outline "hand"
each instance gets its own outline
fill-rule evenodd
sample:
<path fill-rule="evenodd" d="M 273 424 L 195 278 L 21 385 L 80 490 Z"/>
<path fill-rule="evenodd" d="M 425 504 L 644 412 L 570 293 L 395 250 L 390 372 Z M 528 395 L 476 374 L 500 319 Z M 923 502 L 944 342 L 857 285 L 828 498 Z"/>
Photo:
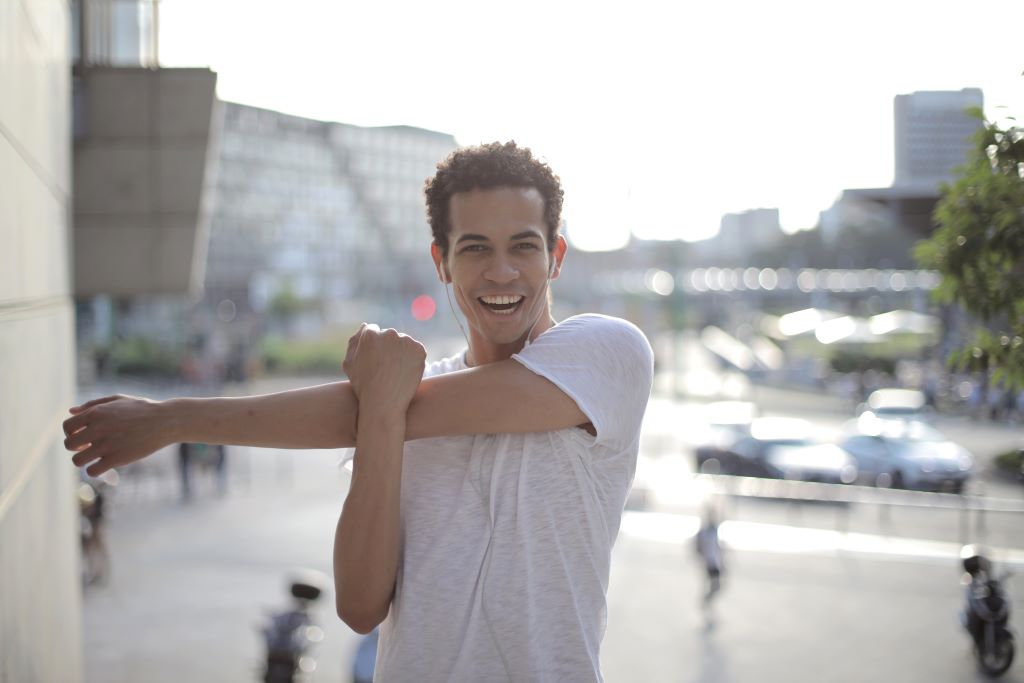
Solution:
<path fill-rule="evenodd" d="M 63 423 L 66 450 L 77 452 L 72 458 L 73 463 L 80 467 L 92 463 L 85 471 L 91 476 L 98 476 L 111 469 L 140 460 L 172 442 L 166 434 L 167 422 L 161 413 L 159 402 L 133 396 L 115 395 L 96 399 L 70 409 L 72 416 Z"/>
<path fill-rule="evenodd" d="M 423 346 L 418 341 L 393 329 L 380 330 L 377 325 L 364 323 L 350 339 L 343 367 L 350 380 L 353 390 L 363 407 L 369 404 L 405 412 L 415 393 L 423 374 L 426 354 Z"/>

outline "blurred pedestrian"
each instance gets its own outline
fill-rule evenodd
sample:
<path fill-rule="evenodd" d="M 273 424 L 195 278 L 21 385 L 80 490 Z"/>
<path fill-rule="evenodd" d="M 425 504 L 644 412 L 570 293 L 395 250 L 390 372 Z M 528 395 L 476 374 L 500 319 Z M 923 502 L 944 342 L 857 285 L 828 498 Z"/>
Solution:
<path fill-rule="evenodd" d="M 705 609 L 710 609 L 712 600 L 721 588 L 721 578 L 724 568 L 724 562 L 719 537 L 719 514 L 713 506 L 709 505 L 705 510 L 701 523 L 701 527 L 696 536 L 697 551 L 701 558 L 706 576 L 705 591 L 702 598 L 702 602 Z"/>
<path fill-rule="evenodd" d="M 219 444 L 191 443 L 180 443 L 178 450 L 178 459 L 181 502 L 186 503 L 192 499 L 194 482 L 193 475 L 197 469 L 206 476 L 212 469 L 216 480 L 216 487 L 219 496 L 225 496 L 227 488 L 227 461 L 226 446 Z"/>
<path fill-rule="evenodd" d="M 212 464 L 215 471 L 217 491 L 219 496 L 223 497 L 226 493 L 227 489 L 227 454 L 226 447 L 221 444 L 214 444 L 209 447 L 213 449 Z"/>
<path fill-rule="evenodd" d="M 180 498 L 183 503 L 188 503 L 191 499 L 192 492 L 191 481 L 191 475 L 194 445 L 189 443 L 181 442 L 178 448 L 178 465 L 180 488 Z"/>

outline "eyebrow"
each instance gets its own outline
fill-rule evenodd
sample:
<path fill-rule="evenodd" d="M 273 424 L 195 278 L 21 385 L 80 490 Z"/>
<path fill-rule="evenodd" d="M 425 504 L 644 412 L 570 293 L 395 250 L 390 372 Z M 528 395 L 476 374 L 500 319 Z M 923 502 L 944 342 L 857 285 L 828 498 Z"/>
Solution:
<path fill-rule="evenodd" d="M 543 240 L 544 238 L 537 230 L 528 230 L 514 234 L 510 237 L 510 241 L 529 239 L 534 239 Z M 468 233 L 460 236 L 456 242 L 457 245 L 465 241 L 471 241 L 486 242 L 490 239 L 482 234 Z"/>

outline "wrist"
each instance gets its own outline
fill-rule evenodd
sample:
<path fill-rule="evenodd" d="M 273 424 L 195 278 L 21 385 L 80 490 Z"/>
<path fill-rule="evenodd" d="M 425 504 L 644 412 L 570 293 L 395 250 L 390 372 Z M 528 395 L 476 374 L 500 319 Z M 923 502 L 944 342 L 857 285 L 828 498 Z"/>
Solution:
<path fill-rule="evenodd" d="M 406 408 L 402 406 L 397 406 L 392 402 L 369 403 L 365 404 L 361 402 L 359 408 L 357 423 L 357 433 L 369 429 L 384 429 L 390 432 L 397 430 L 404 430 L 406 421 Z"/>
<path fill-rule="evenodd" d="M 407 400 L 396 398 L 394 392 L 367 390 L 358 396 L 358 401 L 360 416 L 364 413 L 384 417 L 392 421 L 404 419 L 411 402 L 411 397 Z"/>
<path fill-rule="evenodd" d="M 192 440 L 189 436 L 188 431 L 185 427 L 186 423 L 185 417 L 189 407 L 188 399 L 168 399 L 160 401 L 153 401 L 154 413 L 156 417 L 154 429 L 159 435 L 164 445 L 182 442 L 187 442 Z"/>

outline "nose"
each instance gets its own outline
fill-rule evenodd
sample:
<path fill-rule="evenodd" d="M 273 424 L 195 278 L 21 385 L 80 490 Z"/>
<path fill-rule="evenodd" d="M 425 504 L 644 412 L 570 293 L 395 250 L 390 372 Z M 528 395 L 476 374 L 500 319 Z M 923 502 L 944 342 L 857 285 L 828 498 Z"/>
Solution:
<path fill-rule="evenodd" d="M 519 270 L 506 258 L 502 256 L 496 256 L 484 273 L 484 277 L 489 281 L 499 284 L 504 284 L 513 281 L 519 277 Z"/>

